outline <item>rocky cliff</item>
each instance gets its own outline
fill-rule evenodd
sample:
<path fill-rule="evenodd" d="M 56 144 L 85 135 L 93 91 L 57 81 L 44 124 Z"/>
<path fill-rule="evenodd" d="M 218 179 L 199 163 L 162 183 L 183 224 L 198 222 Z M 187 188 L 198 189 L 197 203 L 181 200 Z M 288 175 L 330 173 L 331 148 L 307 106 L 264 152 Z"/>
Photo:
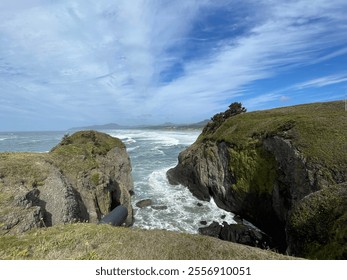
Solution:
<path fill-rule="evenodd" d="M 294 255 L 315 258 L 345 258 L 347 253 L 346 241 L 347 213 L 346 184 L 347 178 L 347 114 L 344 110 L 343 102 L 332 102 L 311 104 L 240 114 L 224 119 L 219 123 L 213 123 L 208 126 L 193 145 L 179 155 L 178 165 L 166 173 L 171 184 L 181 184 L 187 186 L 194 195 L 203 200 L 208 200 L 212 197 L 218 206 L 246 218 L 272 237 L 276 248 L 282 252 L 286 251 Z M 316 229 L 325 225 L 326 229 L 316 233 Z"/>
<path fill-rule="evenodd" d="M 82 131 L 69 136 L 65 136 L 61 142 L 47 154 L 39 153 L 0 153 L 0 220 L 1 230 L 7 233 L 16 233 L 23 232 L 36 227 L 48 227 L 58 224 L 78 222 L 89 222 L 96 223 L 104 215 L 120 204 L 127 206 L 129 214 L 126 221 L 126 225 L 132 225 L 133 219 L 130 198 L 133 186 L 130 161 L 124 145 L 120 140 L 105 134 L 93 131 Z"/>

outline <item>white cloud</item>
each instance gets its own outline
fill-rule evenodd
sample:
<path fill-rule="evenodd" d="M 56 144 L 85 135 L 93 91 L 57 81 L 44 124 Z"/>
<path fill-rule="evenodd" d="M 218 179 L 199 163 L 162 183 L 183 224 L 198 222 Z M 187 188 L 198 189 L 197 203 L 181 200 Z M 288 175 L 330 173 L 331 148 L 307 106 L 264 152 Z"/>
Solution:
<path fill-rule="evenodd" d="M 36 108 L 38 116 L 50 112 L 50 120 L 54 121 L 54 116 L 67 116 L 78 121 L 84 118 L 88 123 L 113 121 L 138 120 L 137 116 L 146 115 L 159 122 L 170 117 L 171 121 L 198 120 L 212 115 L 217 111 L 224 110 L 231 99 L 241 98 L 255 104 L 261 102 L 265 103 L 284 95 L 272 94 L 259 97 L 251 96 L 246 87 L 260 79 L 275 77 L 280 72 L 346 55 L 347 32 L 344 12 L 347 8 L 345 1 L 290 1 L 197 1 L 147 1 L 143 0 L 131 1 L 90 1 L 85 0 L 63 1 L 1 1 L 0 9 L 0 99 L 6 99 L 9 107 L 30 110 Z M 205 37 L 209 30 L 216 30 L 215 21 L 203 21 L 217 12 L 230 20 L 244 17 L 243 21 L 218 26 L 218 32 L 228 34 L 220 38 Z M 309 81 L 298 86 L 304 87 L 321 86 L 345 81 L 347 77 L 332 75 L 325 79 Z M 163 81 L 161 74 L 168 71 L 174 78 Z M 181 72 L 171 73 L 177 63 Z M 186 51 L 191 45 L 196 46 L 196 57 L 193 50 Z M 201 33 L 195 33 L 200 27 Z"/>
<path fill-rule="evenodd" d="M 342 83 L 347 82 L 347 75 L 346 73 L 344 74 L 339 74 L 326 76 L 314 79 L 295 85 L 294 88 L 299 89 L 309 88 L 314 87 L 322 87 L 330 85 Z"/>

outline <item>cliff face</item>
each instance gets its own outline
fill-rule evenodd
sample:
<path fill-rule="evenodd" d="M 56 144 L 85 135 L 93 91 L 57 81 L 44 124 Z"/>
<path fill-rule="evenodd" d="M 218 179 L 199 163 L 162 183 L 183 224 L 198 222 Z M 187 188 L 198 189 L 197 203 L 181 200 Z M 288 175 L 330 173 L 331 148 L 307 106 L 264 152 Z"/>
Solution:
<path fill-rule="evenodd" d="M 345 192 L 346 186 L 341 184 L 347 180 L 347 115 L 344 111 L 342 102 L 330 102 L 332 103 L 313 104 L 242 114 L 226 119 L 212 131 L 205 130 L 194 144 L 179 155 L 178 165 L 167 173 L 170 183 L 186 185 L 194 195 L 203 200 L 208 200 L 212 197 L 218 206 L 240 215 L 249 220 L 273 238 L 278 250 L 300 256 L 327 258 L 340 258 L 347 252 L 346 243 L 346 208 L 347 200 L 338 199 L 340 206 L 333 206 L 334 214 L 328 215 L 329 219 L 326 224 L 329 229 L 321 233 L 320 237 L 315 239 L 313 221 L 318 221 L 319 211 L 309 214 L 315 217 L 310 220 L 311 227 L 305 227 L 299 210 L 304 208 L 306 212 L 311 212 L 317 199 L 308 199 L 313 194 L 318 195 L 325 189 L 330 190 L 338 187 L 340 191 L 330 192 L 330 201 L 334 201 Z M 325 254 L 326 248 L 332 243 L 343 248 L 340 252 Z M 299 223 L 292 220 L 300 220 L 300 230 L 296 229 Z M 327 198 L 323 195 L 319 195 L 320 201 Z M 311 237 L 302 239 L 302 235 Z M 338 232 L 331 228 L 339 228 Z"/>
<path fill-rule="evenodd" d="M 3 231 L 10 233 L 19 233 L 37 227 L 47 227 L 59 224 L 75 222 L 89 222 L 96 223 L 104 215 L 120 204 L 127 206 L 129 214 L 126 221 L 126 225 L 131 225 L 133 221 L 132 209 L 130 199 L 133 186 L 130 161 L 123 143 L 119 140 L 105 134 L 92 131 L 81 131 L 65 138 L 47 154 L 25 153 L 0 153 L 0 201 L 1 207 L 0 224 Z"/>

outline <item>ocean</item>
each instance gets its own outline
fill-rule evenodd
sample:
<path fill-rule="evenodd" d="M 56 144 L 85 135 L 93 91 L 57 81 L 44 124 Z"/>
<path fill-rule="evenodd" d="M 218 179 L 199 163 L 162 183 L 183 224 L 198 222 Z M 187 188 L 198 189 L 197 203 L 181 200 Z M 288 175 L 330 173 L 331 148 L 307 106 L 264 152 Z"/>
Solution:
<path fill-rule="evenodd" d="M 134 196 L 132 196 L 132 202 L 135 214 L 135 220 L 134 227 L 149 229 L 163 229 L 191 233 L 197 233 L 199 227 L 204 226 L 199 222 L 206 221 L 209 225 L 212 221 L 234 223 L 234 215 L 217 207 L 213 200 L 209 202 L 200 201 L 193 196 L 186 187 L 180 185 L 176 186 L 170 185 L 166 177 L 166 171 L 177 164 L 178 154 L 196 140 L 201 131 L 197 130 L 160 130 L 138 129 L 122 129 L 120 130 L 103 130 L 103 132 L 120 139 L 125 143 L 132 165 L 132 175 L 134 182 Z M 47 152 L 60 142 L 66 132 L 18 132 L 6 133 L 0 132 L 0 152 Z M 152 206 L 141 208 L 137 207 L 136 203 L 144 199 L 152 199 Z"/>

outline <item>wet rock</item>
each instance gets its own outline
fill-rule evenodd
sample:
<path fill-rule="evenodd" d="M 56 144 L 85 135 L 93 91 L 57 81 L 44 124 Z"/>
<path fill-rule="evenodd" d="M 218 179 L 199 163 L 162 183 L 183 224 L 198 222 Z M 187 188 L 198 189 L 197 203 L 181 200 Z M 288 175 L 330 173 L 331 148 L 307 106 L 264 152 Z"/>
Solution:
<path fill-rule="evenodd" d="M 198 204 L 197 202 L 197 206 L 202 207 L 203 205 L 203 204 L 199 202 Z"/>
<path fill-rule="evenodd" d="M 243 218 L 240 216 L 239 215 L 235 215 L 233 218 L 235 222 L 239 224 L 243 224 Z"/>
<path fill-rule="evenodd" d="M 233 242 L 251 246 L 255 247 L 259 247 L 263 249 L 267 249 L 270 248 L 271 240 L 269 236 L 259 230 L 253 228 L 249 226 L 241 224 L 228 224 L 225 222 L 223 222 L 223 226 L 220 233 L 220 239 Z"/>
<path fill-rule="evenodd" d="M 226 215 L 223 215 L 222 214 L 221 219 L 225 219 L 226 217 Z"/>
<path fill-rule="evenodd" d="M 220 236 L 221 229 L 222 227 L 218 222 L 214 221 L 209 226 L 205 227 L 199 228 L 199 232 L 200 234 L 209 236 L 219 238 Z"/>
<path fill-rule="evenodd" d="M 267 235 L 259 230 L 246 225 L 234 224 L 229 224 L 225 222 L 221 225 L 217 222 L 213 222 L 208 226 L 203 228 L 199 228 L 200 234 L 206 235 L 218 238 L 222 240 L 228 241 L 232 242 L 251 246 L 255 247 L 259 247 L 263 249 L 268 249 L 271 245 L 271 238 Z"/>
<path fill-rule="evenodd" d="M 152 200 L 150 199 L 143 199 L 145 200 L 141 200 L 136 203 L 136 206 L 140 208 L 142 208 L 147 207 L 152 205 Z"/>
<path fill-rule="evenodd" d="M 200 221 L 200 224 L 203 225 L 207 225 L 207 221 Z"/>

